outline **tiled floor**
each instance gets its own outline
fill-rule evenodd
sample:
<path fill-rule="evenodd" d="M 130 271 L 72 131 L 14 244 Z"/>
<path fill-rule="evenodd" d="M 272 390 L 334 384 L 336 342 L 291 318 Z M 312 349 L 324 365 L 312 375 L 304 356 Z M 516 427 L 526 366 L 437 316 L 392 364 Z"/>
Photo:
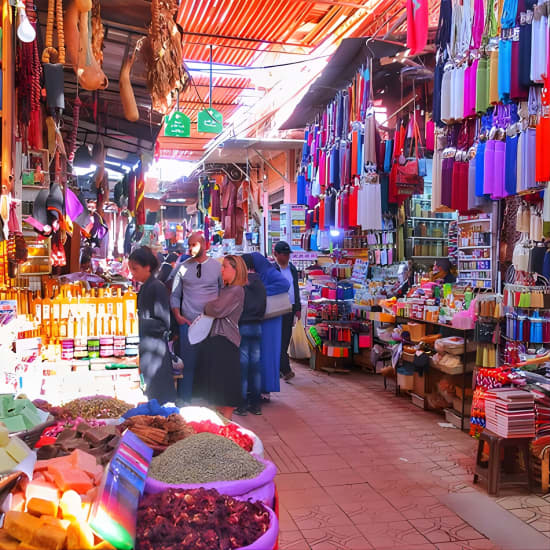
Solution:
<path fill-rule="evenodd" d="M 381 378 L 360 373 L 328 376 L 295 364 L 296 375 L 291 384 L 282 384 L 282 392 L 273 396 L 272 402 L 264 406 L 264 415 L 257 417 L 251 415 L 237 420 L 257 433 L 264 443 L 266 454 L 278 467 L 277 483 L 280 500 L 280 550 L 489 550 L 501 547 L 466 522 L 440 500 L 445 494 L 486 491 L 471 484 L 476 442 L 460 430 L 440 427 L 444 417 L 416 409 L 407 398 L 397 398 L 391 391 L 384 391 Z M 550 496 L 524 495 L 511 493 L 494 500 L 504 509 L 547 536 L 550 550 Z"/>

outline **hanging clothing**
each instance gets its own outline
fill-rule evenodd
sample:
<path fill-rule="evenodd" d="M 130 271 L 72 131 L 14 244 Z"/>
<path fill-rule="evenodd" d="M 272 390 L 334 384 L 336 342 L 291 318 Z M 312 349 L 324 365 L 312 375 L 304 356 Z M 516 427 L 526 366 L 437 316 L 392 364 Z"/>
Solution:
<path fill-rule="evenodd" d="M 492 50 L 489 55 L 489 98 L 490 104 L 496 105 L 499 101 L 499 85 L 498 87 L 499 79 L 499 50 Z"/>
<path fill-rule="evenodd" d="M 442 79 L 441 98 L 441 118 L 442 122 L 449 125 L 452 121 L 453 116 L 452 115 L 453 111 L 452 102 L 452 76 L 453 72 L 454 72 L 452 68 L 447 68 L 444 72 Z"/>
<path fill-rule="evenodd" d="M 494 176 L 493 191 L 491 195 L 491 199 L 498 200 L 507 196 L 505 185 L 505 174 L 506 152 L 506 142 L 501 140 L 495 140 L 494 164 L 493 166 Z"/>
<path fill-rule="evenodd" d="M 444 158 L 442 164 L 442 173 L 441 178 L 442 182 L 441 189 L 441 204 L 450 208 L 452 204 L 452 184 L 453 168 L 455 161 L 454 157 L 450 158 Z"/>
<path fill-rule="evenodd" d="M 374 112 L 367 113 L 365 120 L 364 145 L 363 150 L 363 174 L 366 168 L 372 165 L 376 166 L 377 162 L 376 145 L 376 122 Z"/>
<path fill-rule="evenodd" d="M 331 189 L 327 190 L 325 201 L 325 227 L 329 228 L 331 227 L 335 227 L 336 215 L 336 193 L 333 188 L 329 188 Z"/>
<path fill-rule="evenodd" d="M 534 7 L 538 0 L 519 0 L 520 15 L 519 56 L 519 81 L 521 86 L 527 89 L 531 84 L 531 63 L 532 31 L 532 23 Z"/>
<path fill-rule="evenodd" d="M 358 224 L 358 186 L 352 185 L 349 192 L 349 211 L 348 218 L 350 227 L 356 227 Z"/>
<path fill-rule="evenodd" d="M 340 188 L 340 169 L 339 148 L 334 145 L 330 152 L 330 156 L 329 163 L 330 167 L 329 172 L 329 184 L 333 186 L 336 190 Z"/>
<path fill-rule="evenodd" d="M 431 208 L 432 212 L 436 212 L 441 205 L 441 187 L 442 183 L 441 179 L 442 175 L 442 160 L 441 153 L 444 146 L 443 142 L 444 136 L 436 133 L 435 142 L 435 146 L 432 164 L 432 193 Z"/>
<path fill-rule="evenodd" d="M 453 209 L 457 210 L 462 214 L 468 211 L 468 190 L 469 166 L 468 162 L 459 161 L 455 161 L 453 165 L 452 180 L 451 205 Z"/>
<path fill-rule="evenodd" d="M 439 127 L 445 126 L 441 118 L 442 87 L 442 83 L 444 72 L 444 63 L 441 59 L 436 65 L 434 71 L 433 98 L 433 103 L 432 118 L 435 124 Z"/>
<path fill-rule="evenodd" d="M 472 64 L 466 67 L 465 71 L 464 84 L 465 88 L 464 93 L 464 117 L 472 117 L 476 115 L 476 104 L 477 82 L 477 72 L 479 60 L 475 59 Z"/>
<path fill-rule="evenodd" d="M 522 84 L 520 75 L 521 71 L 521 63 L 525 62 L 521 58 L 521 44 L 522 22 L 522 15 L 525 11 L 526 0 L 518 0 L 517 5 L 516 18 L 515 22 L 516 28 L 512 38 L 511 81 L 511 98 L 516 101 L 527 99 L 528 93 L 528 87 Z"/>
<path fill-rule="evenodd" d="M 486 141 L 481 140 L 478 145 L 475 160 L 476 167 L 475 171 L 476 181 L 476 197 L 483 197 L 485 193 L 484 186 L 485 163 L 485 159 Z"/>
<path fill-rule="evenodd" d="M 519 135 L 506 136 L 505 168 L 505 190 L 508 195 L 516 194 L 517 182 L 517 163 L 518 151 Z"/>
<path fill-rule="evenodd" d="M 510 100 L 511 88 L 511 77 L 512 55 L 512 40 L 500 40 L 498 52 L 498 97 L 503 102 Z"/>
<path fill-rule="evenodd" d="M 410 50 L 412 55 L 416 55 L 422 52 L 426 45 L 428 36 L 428 0 L 407 0 L 407 46 Z"/>
<path fill-rule="evenodd" d="M 382 224 L 381 188 L 379 183 L 366 183 L 361 186 L 358 196 L 358 222 L 363 230 L 378 230 L 383 229 Z"/>
<path fill-rule="evenodd" d="M 536 182 L 543 183 L 550 181 L 550 103 L 547 105 L 543 105 L 543 114 L 540 118 L 536 128 L 536 135 L 535 139 L 536 145 Z"/>
<path fill-rule="evenodd" d="M 486 111 L 490 105 L 489 96 L 490 76 L 489 59 L 483 55 L 478 62 L 476 77 L 476 110 L 478 113 L 482 113 Z"/>
<path fill-rule="evenodd" d="M 435 42 L 438 50 L 442 52 L 446 50 L 450 42 L 451 36 L 452 14 L 453 5 L 452 4 L 452 0 L 442 0 L 440 4 L 440 9 L 438 27 Z"/>
<path fill-rule="evenodd" d="M 530 77 L 533 82 L 542 83 L 546 75 L 548 63 L 548 49 L 550 41 L 548 23 L 548 15 L 546 11 L 546 0 L 539 0 L 533 9 L 533 16 L 531 40 L 531 66 Z"/>
<path fill-rule="evenodd" d="M 297 178 L 297 204 L 302 205 L 307 205 L 306 192 L 306 178 L 304 174 L 300 174 Z"/>

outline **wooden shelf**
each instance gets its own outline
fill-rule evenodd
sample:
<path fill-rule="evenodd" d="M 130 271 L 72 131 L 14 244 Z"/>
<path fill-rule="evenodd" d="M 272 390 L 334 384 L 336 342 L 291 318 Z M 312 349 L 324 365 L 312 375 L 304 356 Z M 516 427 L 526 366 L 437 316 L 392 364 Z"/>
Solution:
<path fill-rule="evenodd" d="M 447 222 L 456 221 L 455 219 L 451 218 L 439 218 L 419 217 L 409 217 L 410 220 L 419 220 L 428 221 L 443 222 Z"/>
<path fill-rule="evenodd" d="M 422 240 L 446 240 L 449 238 L 447 237 L 423 237 L 409 236 L 411 237 L 406 237 L 407 239 Z"/>

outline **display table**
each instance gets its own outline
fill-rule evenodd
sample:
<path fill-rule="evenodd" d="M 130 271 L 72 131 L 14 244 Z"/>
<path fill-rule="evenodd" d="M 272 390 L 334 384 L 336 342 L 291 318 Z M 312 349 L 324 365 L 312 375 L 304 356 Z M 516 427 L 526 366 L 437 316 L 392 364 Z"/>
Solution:
<path fill-rule="evenodd" d="M 475 362 L 469 360 L 468 344 L 473 341 L 474 329 L 465 329 L 454 327 L 450 325 L 442 323 L 407 317 L 400 316 L 396 316 L 396 323 L 422 323 L 435 329 L 440 333 L 442 328 L 451 335 L 459 336 L 464 339 L 464 349 L 462 354 L 462 367 L 461 372 L 450 375 L 460 377 L 461 383 L 461 399 L 458 423 L 461 430 L 465 430 L 464 421 L 467 416 L 466 405 L 466 389 L 468 385 L 468 378 L 474 370 Z M 447 420 L 454 423 L 453 412 L 452 409 L 448 412 L 446 411 Z M 435 368 L 431 364 L 430 369 Z M 399 392 L 399 386 L 395 390 Z"/>

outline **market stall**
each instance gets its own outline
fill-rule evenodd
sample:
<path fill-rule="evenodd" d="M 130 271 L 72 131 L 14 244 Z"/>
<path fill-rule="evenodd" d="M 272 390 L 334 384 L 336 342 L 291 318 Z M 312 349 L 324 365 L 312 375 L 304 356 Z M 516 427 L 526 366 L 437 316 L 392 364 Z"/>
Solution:
<path fill-rule="evenodd" d="M 45 548 L 55 550 L 158 548 L 263 550 L 276 548 L 278 539 L 277 498 L 274 481 L 276 467 L 264 458 L 262 444 L 255 434 L 223 419 L 208 409 L 197 407 L 178 409 L 161 407 L 153 401 L 135 408 L 121 400 L 99 396 L 76 399 L 56 408 L 43 401 L 32 402 L 5 396 L 2 403 L 3 410 L 11 410 L 0 430 L 2 447 L 0 484 L 4 522 L 0 534 L 0 544 L 5 548 Z M 24 431 L 16 430 L 15 418 L 24 418 Z"/>

